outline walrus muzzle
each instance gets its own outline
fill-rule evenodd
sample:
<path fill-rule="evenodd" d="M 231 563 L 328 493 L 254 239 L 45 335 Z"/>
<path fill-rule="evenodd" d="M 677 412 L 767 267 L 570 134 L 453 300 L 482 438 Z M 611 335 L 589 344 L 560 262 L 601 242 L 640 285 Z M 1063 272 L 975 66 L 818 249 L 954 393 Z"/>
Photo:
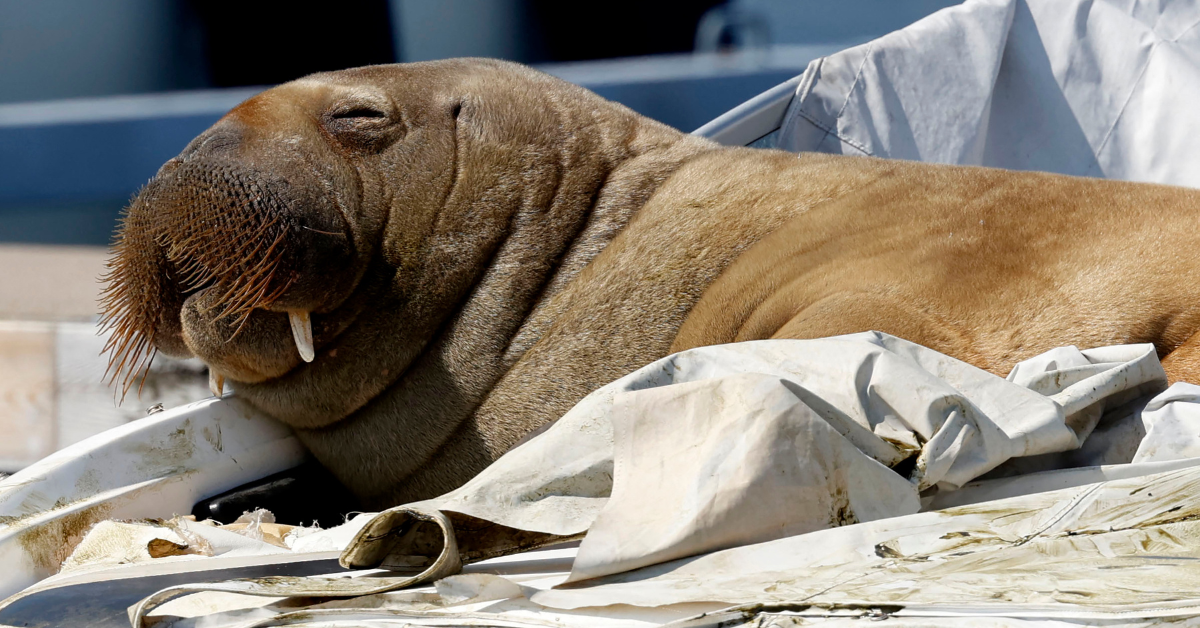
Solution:
<path fill-rule="evenodd" d="M 321 186 L 297 184 L 305 175 L 250 170 L 229 155 L 232 149 L 201 146 L 168 163 L 137 197 L 126 213 L 115 249 L 104 306 L 113 330 L 108 349 L 121 357 L 113 363 L 114 376 L 122 381 L 126 392 L 155 349 L 180 357 L 198 356 L 220 374 L 247 383 L 277 377 L 294 367 L 299 360 L 314 358 L 310 313 L 335 306 L 336 295 L 345 293 L 354 277 L 343 276 L 354 266 L 349 229 L 336 205 L 338 199 L 311 192 Z"/>

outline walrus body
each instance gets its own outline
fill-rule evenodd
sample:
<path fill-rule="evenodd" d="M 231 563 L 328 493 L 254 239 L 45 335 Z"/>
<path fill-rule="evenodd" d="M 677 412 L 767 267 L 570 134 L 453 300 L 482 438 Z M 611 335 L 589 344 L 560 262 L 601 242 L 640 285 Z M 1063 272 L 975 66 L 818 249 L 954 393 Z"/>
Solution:
<path fill-rule="evenodd" d="M 1200 247 L 1200 193 L 1186 189 L 1030 173 L 723 147 L 670 129 L 581 89 L 520 66 L 478 59 L 375 67 L 318 75 L 269 90 L 236 108 L 163 168 L 130 207 L 113 260 L 107 308 L 114 335 L 114 366 L 129 379 L 152 349 L 202 358 L 244 398 L 293 427 L 317 458 L 372 507 L 433 496 L 461 484 L 535 429 L 557 418 L 590 391 L 663 355 L 695 346 L 767 338 L 812 338 L 873 329 L 901 336 L 1002 375 L 1017 361 L 1055 346 L 1153 342 L 1173 379 L 1200 377 L 1194 334 L 1200 329 L 1196 252 Z"/>

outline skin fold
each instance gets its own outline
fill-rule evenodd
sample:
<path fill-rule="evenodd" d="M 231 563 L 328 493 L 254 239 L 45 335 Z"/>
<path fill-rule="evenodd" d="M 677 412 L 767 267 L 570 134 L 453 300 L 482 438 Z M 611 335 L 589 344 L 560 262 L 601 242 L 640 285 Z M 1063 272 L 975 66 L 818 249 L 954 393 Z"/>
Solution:
<path fill-rule="evenodd" d="M 1190 189 L 999 170 L 725 147 L 673 130 L 571 84 L 515 64 L 477 58 L 361 68 L 315 75 L 265 91 L 235 108 L 163 167 L 127 210 L 110 265 L 105 305 L 114 377 L 129 389 L 155 351 L 202 359 L 251 403 L 294 428 L 311 453 L 371 508 L 436 496 L 465 482 L 531 432 L 562 415 L 588 392 L 668 353 L 702 345 L 768 338 L 813 338 L 872 329 L 895 334 L 1003 376 L 1016 362 L 1056 346 L 1154 342 L 1172 380 L 1200 380 L 1195 282 L 1188 281 L 1200 240 L 1200 194 Z M 311 320 L 314 360 L 302 359 L 288 321 Z"/>

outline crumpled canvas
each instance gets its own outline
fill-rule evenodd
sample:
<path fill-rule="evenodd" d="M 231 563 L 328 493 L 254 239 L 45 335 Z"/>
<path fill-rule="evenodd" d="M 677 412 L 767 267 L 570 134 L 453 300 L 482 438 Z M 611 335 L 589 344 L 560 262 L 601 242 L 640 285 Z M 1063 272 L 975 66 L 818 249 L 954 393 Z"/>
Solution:
<path fill-rule="evenodd" d="M 373 577 L 236 580 L 168 589 L 138 605 L 134 617 L 204 616 L 170 625 L 212 628 L 259 626 L 388 626 L 501 625 L 516 628 L 593 628 L 666 625 L 675 628 L 825 624 L 859 626 L 869 619 L 905 626 L 1099 626 L 1196 625 L 1200 618 L 1200 503 L 1191 498 L 1200 487 L 1200 460 L 1191 459 L 1066 470 L 1011 480 L 1025 483 L 1017 495 L 969 505 L 835 528 L 715 552 L 563 586 L 570 550 L 541 550 L 515 557 L 512 568 L 493 560 L 488 570 L 441 579 L 433 586 L 354 599 L 329 599 L 378 585 Z M 1172 401 L 1194 426 L 1200 426 L 1200 403 Z M 171 609 L 171 596 L 186 603 L 190 595 L 202 612 Z M 258 616 L 252 622 L 240 609 L 255 605 Z M 237 596 L 236 601 L 212 598 L 209 592 Z"/>
<path fill-rule="evenodd" d="M 1095 350 L 1057 349 L 1019 364 L 1007 380 L 991 376 L 974 380 L 970 368 L 881 333 L 813 341 L 767 341 L 696 350 L 661 361 L 578 405 L 574 422 L 561 421 L 497 463 L 508 471 L 471 490 L 455 491 L 455 508 L 477 516 L 437 508 L 442 499 L 381 513 L 356 541 L 359 548 L 388 547 L 396 564 L 407 560 L 415 575 L 395 577 L 369 572 L 356 577 L 257 579 L 183 585 L 158 592 L 130 610 L 137 626 L 146 616 L 197 615 L 187 605 L 204 607 L 196 626 L 244 626 L 252 618 L 238 609 L 254 606 L 253 625 L 320 625 L 338 621 L 366 625 L 441 625 L 449 616 L 463 624 L 590 628 L 622 623 L 686 626 L 904 618 L 921 626 L 940 617 L 999 625 L 1145 625 L 1161 620 L 1195 618 L 1200 608 L 1198 522 L 1194 494 L 1200 484 L 1200 458 L 1185 458 L 1200 448 L 1200 386 L 1179 383 L 1145 402 L 1118 403 L 1128 395 L 1160 389 L 1163 383 L 1149 346 L 1114 347 Z M 1102 404 L 1099 427 L 1113 419 L 1138 425 L 1128 457 L 1138 461 L 978 481 L 922 499 L 922 512 L 872 520 L 871 508 L 913 509 L 902 493 L 915 490 L 913 466 L 888 468 L 833 428 L 833 412 L 811 412 L 813 399 L 785 380 L 834 397 L 839 389 L 801 355 L 786 363 L 793 375 L 738 373 L 766 350 L 818 347 L 840 352 L 824 355 L 830 379 L 854 360 L 897 361 L 885 373 L 919 378 L 933 368 L 960 383 L 958 403 L 992 403 L 1007 392 L 1036 391 L 1048 403 L 1084 409 L 1074 418 L 1088 417 Z M 540 543 L 548 537 L 486 520 L 496 512 L 501 522 L 545 520 L 563 533 L 582 510 L 561 505 L 593 504 L 596 518 L 574 561 L 565 548 L 514 555 L 511 570 L 493 560 L 491 570 L 439 579 L 435 588 L 389 593 L 397 588 L 454 572 L 458 544 L 505 553 L 505 538 Z M 553 462 L 569 462 L 574 446 L 595 436 L 605 414 L 611 422 L 611 459 L 616 471 L 610 499 L 568 494 Z M 847 510 L 865 515 L 861 524 L 774 535 L 772 528 Z M 872 366 L 856 383 L 860 408 L 879 407 L 891 392 L 877 385 L 885 367 Z M 1081 390 L 1107 381 L 1127 381 L 1088 403 Z M 820 476 L 854 464 L 870 480 Z M 781 502 L 799 493 L 806 504 L 789 509 Z M 415 559 L 438 556 L 422 575 Z M 884 498 L 862 509 L 853 496 Z M 697 556 L 666 560 L 698 547 L 710 548 Z M 571 468 L 578 472 L 598 466 L 595 458 Z M 441 530 L 439 542 L 414 529 Z M 855 434 L 857 443 L 870 443 L 869 429 Z M 523 469 L 514 460 L 551 465 Z M 846 496 L 839 507 L 828 506 L 836 493 Z M 552 478 L 536 490 L 534 477 Z"/>
<path fill-rule="evenodd" d="M 342 556 L 343 565 L 408 570 L 416 581 L 455 573 L 463 564 L 587 534 L 574 565 L 570 580 L 583 580 L 687 556 L 858 522 L 912 514 L 920 509 L 920 493 L 928 489 L 953 490 L 1013 458 L 1077 449 L 1100 421 L 1105 410 L 1166 389 L 1166 379 L 1152 345 L 1133 345 L 1085 350 L 1061 348 L 1017 365 L 1009 381 L 921 346 L 882 333 L 870 332 L 824 339 L 757 341 L 693 349 L 659 360 L 590 394 L 544 433 L 514 449 L 462 488 L 436 499 L 385 511 L 366 525 Z"/>
<path fill-rule="evenodd" d="M 872 156 L 964 165 L 977 165 L 1200 187 L 1200 156 L 1192 139 L 1200 135 L 1200 117 L 1195 113 L 1200 91 L 1200 3 L 1147 0 L 969 0 L 884 37 L 813 62 L 806 72 L 773 145 L 784 150 Z"/>

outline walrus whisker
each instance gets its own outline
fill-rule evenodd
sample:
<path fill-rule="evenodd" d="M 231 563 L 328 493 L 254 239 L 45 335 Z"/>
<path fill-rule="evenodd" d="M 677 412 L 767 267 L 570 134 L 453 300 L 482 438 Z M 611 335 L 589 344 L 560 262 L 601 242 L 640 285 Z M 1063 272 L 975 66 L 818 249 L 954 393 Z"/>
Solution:
<path fill-rule="evenodd" d="M 316 229 L 308 226 L 301 226 L 301 228 L 315 233 L 319 233 L 324 235 L 337 236 L 343 236 L 344 234 Z"/>
<path fill-rule="evenodd" d="M 257 239 L 245 245 L 235 253 L 234 259 L 246 259 L 257 255 L 264 245 L 264 240 L 260 239 Z M 254 245 L 254 249 L 247 252 L 245 249 L 252 243 Z"/>
<path fill-rule="evenodd" d="M 148 353 L 143 365 L 136 372 L 141 372 L 141 378 L 136 378 L 138 381 L 138 387 L 137 394 L 140 396 L 144 389 L 153 360 L 157 355 L 157 350 L 151 349 Z M 132 379 L 125 386 L 122 395 L 122 402 L 132 384 Z"/>
<path fill-rule="evenodd" d="M 233 334 L 227 341 L 232 341 L 240 331 L 245 322 L 255 305 L 259 303 L 266 290 L 269 285 L 263 284 L 253 298 L 247 298 L 243 297 L 243 302 L 235 303 L 231 304 L 223 313 L 214 320 L 222 320 L 231 316 L 236 316 L 237 326 Z"/>
<path fill-rule="evenodd" d="M 229 258 L 234 260 L 241 259 L 249 259 L 254 257 L 262 247 L 265 241 L 264 239 L 253 239 L 243 243 L 240 248 L 233 253 Z M 266 223 L 258 225 L 258 230 L 266 230 L 273 226 L 279 219 L 272 219 Z M 249 246 L 254 246 L 253 250 L 247 251 Z"/>
<path fill-rule="evenodd" d="M 101 304 L 105 313 L 100 324 L 100 333 L 111 333 L 102 351 L 110 354 L 110 360 L 103 377 L 111 384 L 122 381 L 118 404 L 123 400 L 141 372 L 139 394 L 143 387 L 156 351 L 153 344 L 155 336 L 155 317 L 149 308 L 157 299 L 157 294 L 145 294 L 145 290 L 155 291 L 160 286 L 155 282 L 134 282 L 136 267 L 131 266 L 129 246 L 123 234 L 114 246 L 115 254 L 103 278 L 109 284 L 101 294 Z M 123 228 L 130 220 L 127 214 L 122 220 Z M 135 294 L 131 286 L 139 286 L 143 289 Z"/>
<path fill-rule="evenodd" d="M 123 402 L 134 382 L 138 381 L 138 395 L 142 392 L 154 358 L 157 354 L 157 350 L 152 347 L 149 340 L 144 337 L 137 341 L 131 350 L 122 354 L 123 358 L 112 375 L 110 383 L 114 383 L 123 372 L 121 392 L 117 403 Z M 130 356 L 137 356 L 133 362 L 126 368 L 127 362 Z M 106 378 L 109 373 L 106 368 Z"/>
<path fill-rule="evenodd" d="M 200 240 L 197 234 L 191 234 L 169 246 L 167 258 L 177 264 L 182 271 L 181 283 L 185 290 L 192 291 L 214 282 L 220 294 L 212 299 L 208 311 L 221 310 L 215 321 L 237 316 L 237 327 L 241 328 L 249 311 L 263 305 L 269 289 L 279 266 L 275 251 L 286 238 L 287 230 L 281 230 L 271 239 L 266 238 L 242 239 L 241 243 L 234 251 L 224 251 L 216 244 L 223 240 L 224 231 L 236 232 L 245 228 L 247 223 L 256 223 L 253 228 L 260 233 L 271 231 L 281 221 L 278 216 L 252 216 L 239 220 L 216 220 L 208 226 L 219 233 Z M 197 219 L 190 217 L 183 231 L 190 231 Z M 217 278 L 232 276 L 233 281 L 223 281 Z"/>
<path fill-rule="evenodd" d="M 233 315 L 237 315 L 247 312 L 260 305 L 270 305 L 262 301 L 273 279 L 279 262 L 274 262 L 267 267 L 258 269 L 251 277 L 241 276 L 216 300 L 220 303 L 225 304 L 225 309 L 215 320 L 220 320 Z"/>
<path fill-rule="evenodd" d="M 245 289 L 244 285 L 245 281 L 243 277 L 238 277 L 230 284 L 225 289 L 225 291 L 213 299 L 213 303 L 205 308 L 205 311 L 209 313 L 215 312 L 219 309 L 222 311 L 213 319 L 219 321 L 236 314 L 240 312 L 240 309 L 236 309 L 236 301 Z"/>

